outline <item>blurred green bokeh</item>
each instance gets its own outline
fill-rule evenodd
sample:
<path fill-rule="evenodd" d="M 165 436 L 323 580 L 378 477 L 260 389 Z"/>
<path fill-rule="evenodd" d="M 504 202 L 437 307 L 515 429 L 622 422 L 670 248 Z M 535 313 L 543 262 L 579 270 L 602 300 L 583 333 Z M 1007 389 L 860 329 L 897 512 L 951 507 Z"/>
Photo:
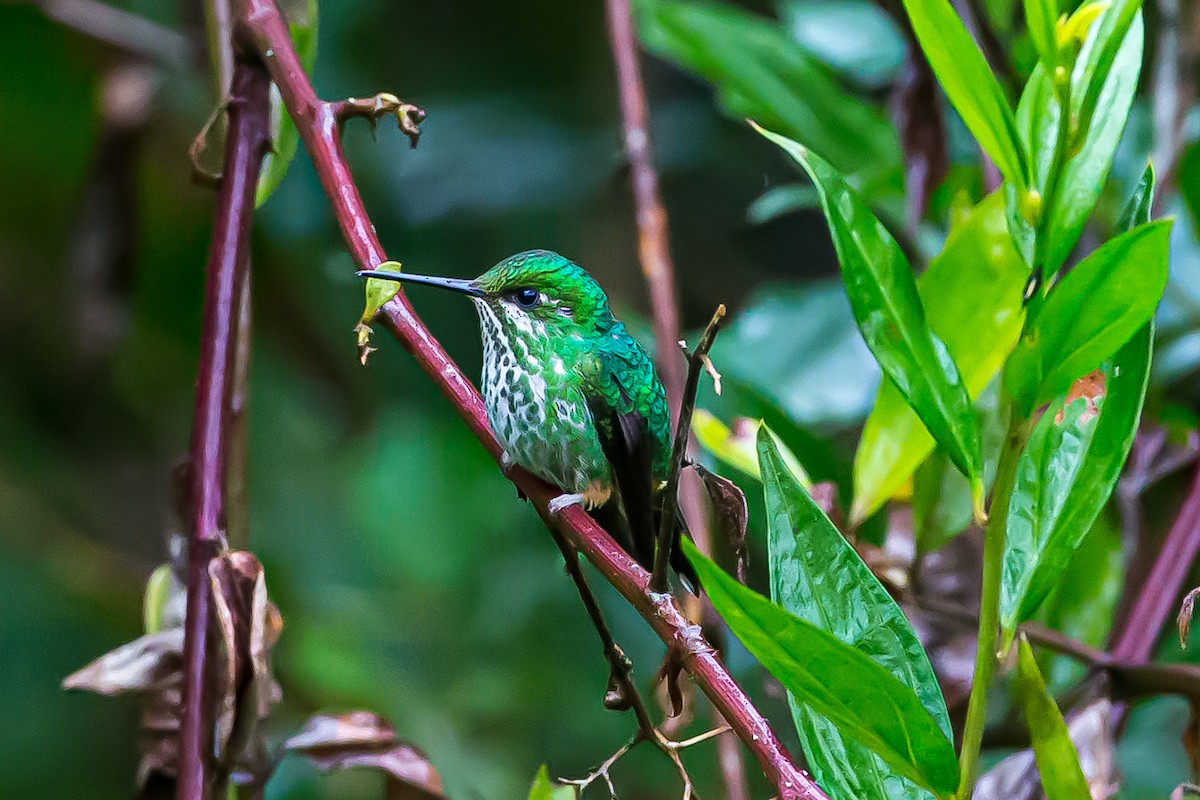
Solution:
<path fill-rule="evenodd" d="M 8 797 L 128 797 L 136 762 L 137 702 L 61 693 L 60 678 L 139 632 L 141 584 L 165 555 L 173 466 L 187 449 L 212 191 L 192 184 L 185 150 L 211 109 L 202 56 L 193 69 L 132 68 L 120 51 L 62 27 L 27 5 L 0 8 L 0 335 L 0 713 L 11 722 L 0 735 L 0 794 Z M 276 657 L 286 699 L 272 726 L 282 737 L 314 710 L 377 709 L 431 756 L 455 797 L 520 797 L 541 762 L 562 775 L 582 774 L 623 742 L 633 723 L 600 706 L 608 672 L 551 539 L 403 351 L 381 334 L 368 369 L 357 364 L 352 330 L 361 307 L 361 288 L 308 160 L 302 154 L 257 219 L 254 240 L 254 344 L 249 425 L 251 540 L 286 623 Z M 316 86 L 329 98 L 390 90 L 430 111 L 418 150 L 385 123 L 372 138 L 366 125 L 350 125 L 346 149 L 389 255 L 428 273 L 471 276 L 521 248 L 554 248 L 590 267 L 631 320 L 646 312 L 630 196 L 622 168 L 613 72 L 599 4 L 522 3 L 393 4 L 365 0 L 322 5 Z M 768 146 L 716 114 L 706 89 L 661 63 L 646 64 L 686 322 L 699 323 L 719 300 L 735 304 L 763 278 L 792 279 L 834 269 L 826 244 L 810 259 L 778 244 L 821 232 L 819 217 L 792 217 L 752 230 L 743 220 L 766 175 L 791 175 Z M 415 305 L 471 375 L 481 360 L 474 310 L 458 299 L 417 291 Z M 379 796 L 376 777 L 354 774 L 325 779 L 295 759 L 286 759 L 269 790 L 275 798 Z M 619 637 L 647 679 L 660 654 L 655 636 L 605 588 L 605 599 Z M 618 768 L 630 797 L 657 796 L 671 769 L 646 752 Z M 121 6 L 195 38 L 200 26 L 191 3 L 135 0 Z M 115 130 L 103 112 L 120 80 L 149 117 L 132 132 Z M 703 788 L 715 779 L 712 746 L 688 754 Z"/>
<path fill-rule="evenodd" d="M 140 632 L 142 584 L 165 552 L 171 521 L 171 471 L 188 448 L 212 191 L 192 183 L 186 150 L 213 107 L 201 52 L 174 68 L 148 65 L 54 22 L 32 5 L 0 5 L 0 523 L 0 784 L 0 797 L 127 798 L 137 762 L 138 703 L 61 692 L 62 677 Z M 626 741 L 634 723 L 601 707 L 607 672 L 593 633 L 543 526 L 400 347 L 379 332 L 368 368 L 357 363 L 353 330 L 362 306 L 362 290 L 311 166 L 303 153 L 255 220 L 253 257 L 254 337 L 249 420 L 250 541 L 286 623 L 275 656 L 285 700 L 270 725 L 277 743 L 315 710 L 373 709 L 391 718 L 400 734 L 426 750 L 455 798 L 522 798 L 540 763 L 556 775 L 581 775 Z M 556 249 L 591 269 L 636 331 L 649 327 L 601 3 L 410 3 L 326 0 L 322 6 L 315 86 L 328 99 L 391 91 L 430 111 L 418 150 L 389 124 L 348 126 L 346 151 L 389 256 L 420 272 L 472 277 L 510 253 L 535 247 Z M 814 480 L 835 480 L 847 499 L 854 431 L 871 407 L 879 378 L 836 281 L 837 265 L 812 194 L 770 144 L 718 110 L 755 102 L 724 86 L 722 93 L 655 58 L 643 59 L 685 325 L 701 325 L 720 301 L 735 312 L 713 355 L 726 374 L 726 396 L 701 399 L 720 417 L 763 416 L 800 455 Z M 830 96 L 782 95 L 795 119 L 854 97 L 872 123 L 866 145 L 896 155 L 883 102 L 904 61 L 904 37 L 876 6 L 857 0 L 785 0 L 746 4 L 779 20 L 760 44 L 796 80 L 816 70 Z M 1152 405 L 1194 426 L 1200 341 L 1200 252 L 1190 219 L 1175 227 L 1171 283 L 1162 310 Z M 1129 798 L 1161 797 L 1188 774 L 1178 737 L 1187 714 L 1171 699 L 1136 708 L 1119 754 Z M 961 193 L 979 193 L 975 148 L 957 116 L 947 113 L 950 174 L 906 246 L 923 256 L 937 250 Z M 417 289 L 412 299 L 431 329 L 472 376 L 481 365 L 475 313 L 462 299 Z M 380 779 L 365 772 L 323 777 L 297 758 L 285 758 L 268 791 L 269 798 L 374 798 Z M 1143 169 L 1155 137 L 1143 88 L 1096 217 L 1111 221 Z M 617 767 L 622 798 L 672 797 L 676 780 L 666 760 L 643 748 Z M 618 638 L 648 681 L 662 645 L 606 586 L 600 594 Z M 199 4 L 177 0 L 125 0 L 116 4 L 200 43 Z M 729 664 L 793 748 L 786 703 L 736 645 Z M 863 169 L 882 218 L 903 219 L 898 168 L 886 158 Z M 1192 150 L 1164 207 L 1185 216 L 1200 193 L 1200 163 Z M 685 753 L 702 796 L 717 795 L 715 752 L 710 743 Z M 1110 530 L 1079 557 L 1084 582 L 1120 545 Z M 1111 620 L 1069 620 L 1066 606 L 1050 622 L 1100 643 Z M 719 49 L 691 67 L 717 81 L 744 53 Z M 753 531 L 761 527 L 762 495 L 747 481 Z M 881 514 L 860 531 L 870 541 L 884 528 Z M 749 762 L 753 796 L 770 791 Z M 1158 532 L 1170 521 L 1152 509 L 1149 527 Z M 654 28 L 646 43 L 661 48 L 666 33 Z M 1103 606 L 1110 614 L 1118 593 L 1109 585 Z M 1162 491 L 1173 510 L 1179 486 Z"/>

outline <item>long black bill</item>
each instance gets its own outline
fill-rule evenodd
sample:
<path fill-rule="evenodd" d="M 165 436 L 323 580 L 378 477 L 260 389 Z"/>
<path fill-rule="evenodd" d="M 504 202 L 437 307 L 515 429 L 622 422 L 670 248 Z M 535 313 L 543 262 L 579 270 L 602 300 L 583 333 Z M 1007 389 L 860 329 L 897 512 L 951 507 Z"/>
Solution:
<path fill-rule="evenodd" d="M 375 270 L 360 270 L 356 274 L 361 277 L 433 286 L 476 297 L 483 296 L 484 292 L 471 280 L 419 275 L 415 274 Z"/>

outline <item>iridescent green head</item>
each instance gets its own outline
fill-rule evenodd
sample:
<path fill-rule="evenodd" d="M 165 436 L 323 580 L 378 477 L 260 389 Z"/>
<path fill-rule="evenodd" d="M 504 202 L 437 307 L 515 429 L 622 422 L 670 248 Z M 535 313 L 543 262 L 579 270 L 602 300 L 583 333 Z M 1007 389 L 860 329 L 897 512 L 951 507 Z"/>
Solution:
<path fill-rule="evenodd" d="M 506 258 L 473 281 L 369 270 L 358 272 L 361 276 L 436 286 L 466 294 L 475 300 L 482 314 L 486 312 L 510 333 L 541 336 L 598 335 L 607 332 L 615 323 L 604 291 L 583 268 L 559 254 L 544 250 L 532 250 Z"/>

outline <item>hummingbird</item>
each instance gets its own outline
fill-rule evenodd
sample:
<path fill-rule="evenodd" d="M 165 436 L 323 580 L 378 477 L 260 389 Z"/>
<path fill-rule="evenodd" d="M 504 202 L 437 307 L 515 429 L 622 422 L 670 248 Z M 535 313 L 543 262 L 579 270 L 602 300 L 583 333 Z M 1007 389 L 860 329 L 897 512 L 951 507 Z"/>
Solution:
<path fill-rule="evenodd" d="M 358 271 L 359 276 L 442 288 L 470 297 L 479 315 L 484 359 L 481 388 L 491 429 L 502 447 L 502 466 L 518 465 L 565 491 L 548 503 L 551 514 L 578 503 L 648 571 L 652 568 L 671 454 L 671 421 L 665 391 L 648 354 L 612 312 L 605 291 L 585 269 L 553 251 L 533 250 L 509 256 L 473 280 L 374 270 Z M 676 515 L 670 565 L 696 590 L 700 585 L 694 570 L 678 548 L 678 536 L 687 532 L 681 516 Z"/>

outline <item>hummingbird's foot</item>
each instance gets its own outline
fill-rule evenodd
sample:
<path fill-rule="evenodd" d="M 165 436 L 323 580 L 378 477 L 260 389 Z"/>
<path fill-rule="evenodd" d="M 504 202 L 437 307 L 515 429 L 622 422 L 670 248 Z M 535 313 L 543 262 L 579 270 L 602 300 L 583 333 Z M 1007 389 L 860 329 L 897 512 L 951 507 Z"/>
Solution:
<path fill-rule="evenodd" d="M 573 505 L 583 505 L 585 501 L 585 495 L 580 493 L 564 493 L 550 500 L 547 507 L 550 514 L 556 514 Z"/>

